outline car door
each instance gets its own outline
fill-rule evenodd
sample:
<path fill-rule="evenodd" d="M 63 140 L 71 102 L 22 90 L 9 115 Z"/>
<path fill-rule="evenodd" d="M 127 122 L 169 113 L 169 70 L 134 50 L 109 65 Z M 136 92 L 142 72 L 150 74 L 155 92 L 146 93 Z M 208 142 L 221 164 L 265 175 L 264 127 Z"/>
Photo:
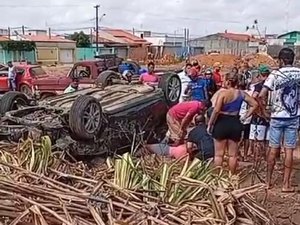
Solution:
<path fill-rule="evenodd" d="M 86 88 L 91 87 L 94 82 L 95 81 L 91 78 L 92 76 L 93 71 L 91 70 L 93 69 L 92 66 L 88 65 L 77 65 L 72 72 L 73 72 L 73 77 L 78 78 L 79 80 L 80 89 L 81 88 Z"/>

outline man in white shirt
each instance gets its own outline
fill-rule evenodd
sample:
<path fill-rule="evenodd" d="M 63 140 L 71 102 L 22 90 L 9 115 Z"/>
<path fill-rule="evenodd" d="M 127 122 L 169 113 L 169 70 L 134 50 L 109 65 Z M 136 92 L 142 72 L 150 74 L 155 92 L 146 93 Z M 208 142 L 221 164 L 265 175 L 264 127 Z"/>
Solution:
<path fill-rule="evenodd" d="M 15 68 L 10 60 L 8 63 L 8 86 L 10 91 L 16 91 L 16 72 Z"/>
<path fill-rule="evenodd" d="M 190 75 L 190 71 L 192 67 L 193 66 L 189 63 L 187 63 L 183 71 L 184 72 L 179 73 L 178 75 L 181 81 L 181 94 L 179 102 L 181 103 L 182 102 L 186 100 L 184 99 L 188 97 L 184 94 L 184 92 L 187 88 L 188 85 L 191 80 L 189 76 Z"/>
<path fill-rule="evenodd" d="M 259 96 L 261 98 L 265 98 L 270 90 L 271 92 L 271 115 L 270 126 L 269 141 L 270 151 L 267 157 L 268 166 L 267 171 L 267 184 L 271 189 L 271 183 L 272 175 L 276 161 L 276 154 L 281 148 L 281 141 L 283 136 L 283 143 L 285 151 L 285 159 L 284 178 L 282 192 L 293 192 L 294 190 L 291 184 L 291 175 L 293 164 L 293 152 L 296 148 L 299 123 L 300 107 L 299 109 L 300 86 L 300 69 L 293 66 L 295 54 L 290 48 L 283 48 L 279 53 L 279 63 L 280 69 L 272 72 L 265 81 L 264 86 Z"/>

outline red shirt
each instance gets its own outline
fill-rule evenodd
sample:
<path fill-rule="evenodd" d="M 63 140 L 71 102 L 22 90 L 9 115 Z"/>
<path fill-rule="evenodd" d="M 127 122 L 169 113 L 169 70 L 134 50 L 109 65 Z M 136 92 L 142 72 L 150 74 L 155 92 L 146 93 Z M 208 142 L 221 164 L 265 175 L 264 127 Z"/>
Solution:
<path fill-rule="evenodd" d="M 169 115 L 173 117 L 174 119 L 178 121 L 182 121 L 182 120 L 188 113 L 193 117 L 197 114 L 198 114 L 201 109 L 204 109 L 204 105 L 202 102 L 196 101 L 190 101 L 186 102 L 183 102 L 176 105 L 172 107 L 169 111 Z"/>
<path fill-rule="evenodd" d="M 222 80 L 220 72 L 216 71 L 215 71 L 213 75 L 213 79 L 218 86 L 220 86 L 222 84 Z"/>
<path fill-rule="evenodd" d="M 158 82 L 158 78 L 157 75 L 153 74 L 145 73 L 140 76 L 140 81 L 144 83 L 156 83 Z"/>

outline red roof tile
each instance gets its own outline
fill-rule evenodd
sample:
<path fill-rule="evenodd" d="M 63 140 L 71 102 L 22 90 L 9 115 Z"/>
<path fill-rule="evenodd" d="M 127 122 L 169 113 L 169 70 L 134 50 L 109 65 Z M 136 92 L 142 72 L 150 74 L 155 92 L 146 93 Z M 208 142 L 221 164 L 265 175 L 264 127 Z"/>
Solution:
<path fill-rule="evenodd" d="M 53 36 L 49 37 L 48 35 L 21 35 L 25 40 L 37 42 L 55 42 L 60 43 L 58 42 L 67 43 L 75 43 L 75 41 L 63 38 L 64 37 L 57 36 Z"/>
<path fill-rule="evenodd" d="M 135 44 L 140 45 L 140 44 L 144 45 L 148 45 L 152 44 L 150 43 L 146 40 L 141 38 L 134 35 L 129 32 L 119 29 L 106 29 L 102 30 L 114 36 L 115 37 L 123 40 L 129 44 Z"/>
<path fill-rule="evenodd" d="M 254 38 L 254 37 L 247 34 L 243 34 L 231 33 L 219 33 L 219 35 L 220 35 L 224 38 L 237 41 L 254 42 L 261 41 L 260 39 Z"/>
<path fill-rule="evenodd" d="M 4 36 L 0 36 L 0 41 L 8 41 L 10 39 Z"/>
<path fill-rule="evenodd" d="M 98 39 L 99 43 L 111 43 L 124 44 L 128 44 L 127 42 L 120 38 L 118 38 L 111 34 L 102 30 L 99 30 Z"/>

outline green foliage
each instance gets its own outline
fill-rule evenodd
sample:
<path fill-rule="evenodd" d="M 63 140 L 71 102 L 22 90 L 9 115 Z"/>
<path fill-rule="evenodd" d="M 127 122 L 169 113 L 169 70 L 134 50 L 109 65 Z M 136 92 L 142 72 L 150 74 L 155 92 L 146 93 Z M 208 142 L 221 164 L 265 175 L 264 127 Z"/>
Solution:
<path fill-rule="evenodd" d="M 80 33 L 76 32 L 70 36 L 70 39 L 74 41 L 76 41 L 76 46 L 79 47 L 90 47 L 91 45 L 91 43 L 89 35 L 87 35 L 82 31 L 78 32 Z"/>
<path fill-rule="evenodd" d="M 29 41 L 20 41 L 8 40 L 10 41 L 6 41 L 0 42 L 0 46 L 1 46 L 3 50 L 10 51 L 31 51 L 35 50 L 36 45 L 35 42 Z"/>

